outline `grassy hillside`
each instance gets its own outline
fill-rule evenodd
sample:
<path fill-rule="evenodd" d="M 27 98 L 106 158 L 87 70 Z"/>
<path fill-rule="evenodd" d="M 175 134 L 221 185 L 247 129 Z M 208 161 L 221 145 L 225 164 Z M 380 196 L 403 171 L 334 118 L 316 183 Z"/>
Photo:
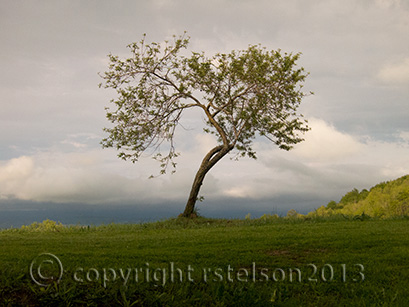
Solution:
<path fill-rule="evenodd" d="M 395 180 L 381 183 L 371 188 L 369 191 L 365 189 L 360 192 L 356 189 L 355 189 L 343 196 L 339 202 L 332 201 L 327 204 L 327 206 L 322 206 L 315 211 L 308 214 L 307 217 L 320 216 L 342 215 L 347 216 L 364 216 L 386 218 L 409 215 L 409 175 L 407 175 Z"/>
<path fill-rule="evenodd" d="M 376 306 L 380 305 L 407 306 L 409 299 L 409 219 L 394 219 L 346 220 L 342 218 L 322 218 L 300 219 L 271 217 L 260 219 L 232 220 L 216 220 L 200 218 L 194 220 L 174 219 L 161 222 L 138 225 L 110 225 L 95 227 L 68 227 L 49 221 L 20 229 L 0 230 L 0 305 L 5 306 L 21 305 L 26 306 L 71 306 L 75 305 L 94 306 L 112 305 L 123 306 L 353 306 Z M 60 271 L 55 258 L 40 258 L 50 256 L 41 253 L 50 253 L 59 259 L 63 268 L 61 280 L 57 283 Z M 36 280 L 49 285 L 39 287 L 31 276 Z"/>
<path fill-rule="evenodd" d="M 0 231 L 0 306 L 101 306 L 106 305 L 129 306 L 356 306 L 409 306 L 409 175 L 396 180 L 379 184 L 368 190 L 351 190 L 338 203 L 334 201 L 306 215 L 302 215 L 291 209 L 283 219 L 276 215 L 266 215 L 253 220 L 249 214 L 244 220 L 230 220 L 198 218 L 193 220 L 180 218 L 146 224 L 89 226 L 67 226 L 48 220 L 20 228 Z"/>

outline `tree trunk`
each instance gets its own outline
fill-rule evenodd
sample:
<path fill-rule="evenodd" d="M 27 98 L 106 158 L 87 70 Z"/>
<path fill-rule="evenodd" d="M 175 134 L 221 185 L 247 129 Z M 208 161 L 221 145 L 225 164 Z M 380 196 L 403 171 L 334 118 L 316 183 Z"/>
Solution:
<path fill-rule="evenodd" d="M 194 217 L 195 206 L 201 186 L 203 183 L 205 176 L 210 169 L 222 158 L 235 147 L 232 145 L 225 146 L 221 145 L 212 149 L 204 158 L 198 170 L 194 179 L 188 200 L 184 211 L 181 216 L 186 217 Z"/>

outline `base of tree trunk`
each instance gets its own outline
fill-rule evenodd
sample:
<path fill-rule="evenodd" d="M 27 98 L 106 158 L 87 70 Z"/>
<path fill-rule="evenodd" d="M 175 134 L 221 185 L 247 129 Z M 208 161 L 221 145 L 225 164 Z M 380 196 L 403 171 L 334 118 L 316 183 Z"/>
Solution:
<path fill-rule="evenodd" d="M 182 213 L 178 215 L 178 218 L 183 218 L 181 217 L 186 218 L 193 219 L 198 218 L 198 215 L 195 213 L 191 213 L 190 215 L 186 216 L 185 217 L 184 213 Z"/>

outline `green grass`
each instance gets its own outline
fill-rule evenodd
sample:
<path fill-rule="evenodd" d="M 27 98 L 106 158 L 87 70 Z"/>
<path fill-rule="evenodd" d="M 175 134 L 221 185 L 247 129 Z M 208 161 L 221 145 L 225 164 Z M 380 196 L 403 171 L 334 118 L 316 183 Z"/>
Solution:
<path fill-rule="evenodd" d="M 108 225 L 96 227 L 70 227 L 39 231 L 14 229 L 0 231 L 0 305 L 64 305 L 175 306 L 203 305 L 224 306 L 352 306 L 407 306 L 409 302 L 409 219 L 379 220 L 363 220 L 320 219 L 304 220 L 276 219 L 271 221 L 253 220 L 218 220 L 199 218 L 195 220 L 176 219 L 140 225 Z M 29 272 L 31 261 L 42 253 L 51 253 L 58 257 L 63 266 L 63 276 L 60 282 L 52 282 L 46 287 L 39 286 L 32 281 Z M 41 268 L 43 275 L 58 275 L 52 265 L 44 262 Z M 124 279 L 128 273 L 130 277 L 125 284 Z"/>

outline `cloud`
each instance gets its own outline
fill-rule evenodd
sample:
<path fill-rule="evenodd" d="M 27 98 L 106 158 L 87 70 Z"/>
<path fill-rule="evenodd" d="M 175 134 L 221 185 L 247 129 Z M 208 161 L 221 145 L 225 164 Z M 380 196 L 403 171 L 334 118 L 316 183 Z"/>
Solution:
<path fill-rule="evenodd" d="M 24 156 L 4 162 L 0 166 L 0 182 L 2 195 L 13 195 L 14 197 L 26 200 L 45 201 L 54 201 L 59 202 L 63 201 L 94 202 L 102 202 L 111 200 L 118 198 L 118 194 L 127 190 L 127 186 L 121 176 L 104 174 L 104 173 L 95 169 L 100 162 L 95 152 L 73 153 L 54 152 L 42 152 L 30 157 Z M 137 183 L 135 189 L 139 189 Z M 130 193 L 129 189 L 126 193 Z"/>
<path fill-rule="evenodd" d="M 376 5 L 381 8 L 384 9 L 388 9 L 392 7 L 401 7 L 402 3 L 402 0 L 376 0 Z"/>
<path fill-rule="evenodd" d="M 33 174 L 34 168 L 34 163 L 32 157 L 23 156 L 15 158 L 0 164 L 0 182 L 2 189 L 2 195 L 12 194 L 19 186 L 24 185 L 25 181 Z"/>
<path fill-rule="evenodd" d="M 64 140 L 58 143 L 52 148 L 45 150 L 41 150 L 30 156 L 23 156 L 0 162 L 0 197 L 4 198 L 11 196 L 25 200 L 62 202 L 99 203 L 136 203 L 140 204 L 157 203 L 165 203 L 169 201 L 179 201 L 183 203 L 186 199 L 196 171 L 199 165 L 197 161 L 201 160 L 206 152 L 215 145 L 213 137 L 206 135 L 197 135 L 192 137 L 195 141 L 190 149 L 183 152 L 183 161 L 179 161 L 180 165 L 176 174 L 162 176 L 152 179 L 148 179 L 149 175 L 159 173 L 159 164 L 148 156 L 144 157 L 134 164 L 117 159 L 115 150 L 96 148 L 88 144 L 96 138 L 93 134 L 71 134 Z M 208 195 L 217 195 L 219 190 L 217 183 L 218 181 L 212 174 L 208 174 L 202 192 Z"/>
<path fill-rule="evenodd" d="M 305 141 L 295 147 L 294 152 L 298 156 L 309 159 L 313 159 L 323 161 L 330 161 L 335 162 L 341 159 L 346 159 L 359 153 L 363 148 L 362 144 L 358 142 L 355 138 L 350 135 L 341 132 L 335 129 L 335 127 L 327 123 L 321 119 L 311 118 L 309 121 L 309 126 L 313 129 L 305 134 Z"/>
<path fill-rule="evenodd" d="M 297 145 L 295 149 L 288 152 L 277 149 L 272 143 L 257 140 L 254 147 L 258 155 L 258 160 L 244 158 L 238 161 L 234 161 L 225 156 L 207 175 L 200 194 L 205 197 L 205 203 L 198 206 L 204 206 L 208 203 L 214 207 L 215 202 L 228 200 L 232 207 L 235 200 L 241 204 L 245 201 L 254 202 L 264 207 L 271 202 L 279 206 L 291 206 L 290 198 L 296 201 L 299 207 L 303 199 L 307 200 L 305 206 L 318 206 L 332 199 L 337 199 L 355 187 L 359 189 L 368 188 L 377 183 L 409 173 L 409 159 L 407 155 L 409 148 L 407 132 L 401 132 L 399 143 L 377 141 L 372 139 L 358 140 L 353 136 L 339 131 L 332 125 L 321 119 L 313 119 L 309 121 L 313 129 L 306 136 L 305 142 Z M 66 153 L 66 144 L 61 144 L 48 151 L 40 151 L 31 156 L 23 156 L 0 162 L 0 198 L 13 197 L 26 200 L 47 202 L 101 204 L 161 204 L 161 206 L 177 206 L 182 210 L 190 189 L 195 173 L 204 154 L 216 144 L 210 135 L 192 133 L 191 139 L 195 140 L 190 148 L 184 148 L 179 161 L 176 174 L 163 176 L 153 179 L 146 179 L 158 169 L 158 164 L 147 156 L 134 164 L 117 159 L 115 150 L 71 146 L 71 151 Z M 94 136 L 85 135 L 71 135 L 68 139 L 74 141 L 80 139 L 85 140 Z"/>
<path fill-rule="evenodd" d="M 409 143 L 409 131 L 403 131 L 399 133 L 399 137 L 404 141 Z"/>
<path fill-rule="evenodd" d="M 376 140 L 369 137 L 359 139 L 352 135 L 340 131 L 330 124 L 320 119 L 311 119 L 309 123 L 312 128 L 305 136 L 305 142 L 295 145 L 294 149 L 288 152 L 281 151 L 268 144 L 259 144 L 258 149 L 259 160 L 261 163 L 254 165 L 249 171 L 249 181 L 253 182 L 246 191 L 246 196 L 257 197 L 257 194 L 263 198 L 296 195 L 310 196 L 320 199 L 336 199 L 355 187 L 359 189 L 368 188 L 382 181 L 394 179 L 409 173 L 409 158 L 407 154 L 409 147 L 407 132 L 400 132 L 400 142 L 389 142 Z M 264 168 L 260 168 L 261 164 Z"/>
<path fill-rule="evenodd" d="M 203 157 L 215 144 L 214 138 L 201 132 L 203 121 L 199 111 L 189 110 L 180 121 L 186 127 L 177 131 L 176 150 L 182 153 L 176 175 L 147 180 L 150 175 L 159 173 L 158 164 L 147 157 L 134 164 L 117 159 L 115 150 L 101 150 L 102 128 L 107 125 L 104 108 L 115 93 L 96 87 L 101 80 L 96 73 L 107 70 L 107 54 L 111 52 L 122 57 L 129 56 L 126 45 L 141 38 L 147 32 L 148 40 L 161 42 L 172 34 L 182 34 L 185 29 L 191 37 L 190 50 L 203 51 L 210 56 L 214 53 L 246 48 L 250 44 L 260 44 L 268 48 L 303 53 L 299 62 L 310 74 L 305 87 L 317 94 L 305 99 L 302 108 L 313 129 L 304 136 L 306 140 L 290 152 L 280 151 L 272 144 L 257 139 L 255 147 L 259 160 L 242 159 L 237 162 L 224 158 L 207 175 L 201 194 L 217 207 L 226 201 L 233 205 L 238 199 L 243 207 L 253 200 L 255 205 L 270 204 L 272 199 L 290 206 L 295 196 L 299 199 L 319 200 L 336 198 L 354 187 L 362 188 L 409 173 L 407 120 L 409 116 L 407 86 L 409 81 L 408 34 L 408 1 L 398 0 L 327 1 L 315 0 L 261 1 L 256 5 L 250 1 L 159 1 L 124 1 L 119 4 L 108 2 L 80 2 L 64 1 L 35 4 L 25 1 L 23 6 L 13 1 L 0 3 L 0 37 L 4 44 L 1 49 L 0 93 L 1 97 L 0 132 L 0 199 L 12 195 L 29 200 L 65 202 L 107 203 L 130 202 L 167 204 L 170 200 L 181 205 L 185 201 L 196 171 Z M 391 85 L 405 89 L 397 91 Z"/>
<path fill-rule="evenodd" d="M 396 85 L 405 84 L 409 84 L 409 57 L 407 58 L 406 58 L 402 61 L 398 63 L 393 64 L 389 64 L 383 67 L 379 72 L 377 76 L 382 82 L 389 84 L 398 84 Z"/>

